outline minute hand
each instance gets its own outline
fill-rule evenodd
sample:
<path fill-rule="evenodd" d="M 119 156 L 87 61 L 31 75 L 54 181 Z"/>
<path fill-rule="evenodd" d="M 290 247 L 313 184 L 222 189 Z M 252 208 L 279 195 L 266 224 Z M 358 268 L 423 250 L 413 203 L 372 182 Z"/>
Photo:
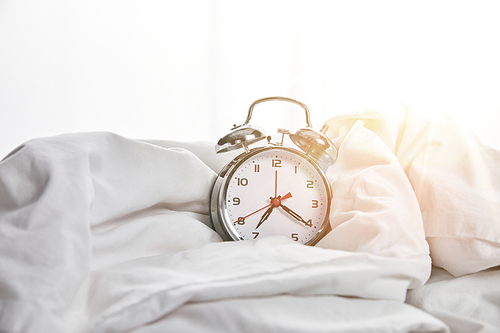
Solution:
<path fill-rule="evenodd" d="M 279 205 L 283 208 L 283 210 L 289 214 L 298 221 L 303 223 L 307 226 L 311 226 L 310 223 L 309 223 L 306 221 L 299 215 L 286 206 L 282 204 Z"/>

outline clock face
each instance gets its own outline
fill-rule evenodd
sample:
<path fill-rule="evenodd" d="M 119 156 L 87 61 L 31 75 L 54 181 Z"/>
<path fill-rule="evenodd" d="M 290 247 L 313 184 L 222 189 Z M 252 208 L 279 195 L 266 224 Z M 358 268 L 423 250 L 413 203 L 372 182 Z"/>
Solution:
<path fill-rule="evenodd" d="M 328 224 L 330 193 L 328 184 L 321 170 L 305 155 L 295 150 L 286 148 L 271 147 L 254 149 L 235 164 L 233 168 L 229 170 L 221 187 L 222 191 L 219 196 L 219 217 L 226 233 L 234 240 L 250 240 L 272 235 L 282 235 L 303 244 L 313 245 L 323 234 Z"/>

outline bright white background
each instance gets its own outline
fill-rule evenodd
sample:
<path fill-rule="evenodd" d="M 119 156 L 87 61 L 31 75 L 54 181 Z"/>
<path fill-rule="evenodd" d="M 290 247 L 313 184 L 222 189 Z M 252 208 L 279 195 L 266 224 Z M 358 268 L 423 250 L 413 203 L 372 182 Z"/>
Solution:
<path fill-rule="evenodd" d="M 413 111 L 436 111 L 450 114 L 472 128 L 484 142 L 500 148 L 500 2 L 462 1 L 248 1 L 167 1 L 163 0 L 135 1 L 77 1 L 57 0 L 35 1 L 0 0 L 0 156 L 30 138 L 82 131 L 111 131 L 132 138 L 215 141 L 229 130 L 233 123 L 242 123 L 252 101 L 263 97 L 281 95 L 298 99 L 308 105 L 316 128 L 329 118 L 347 111 L 357 104 L 402 101 Z M 266 127 L 273 121 L 279 126 L 292 129 L 304 125 L 303 113 L 277 108 L 255 113 L 253 124 Z"/>

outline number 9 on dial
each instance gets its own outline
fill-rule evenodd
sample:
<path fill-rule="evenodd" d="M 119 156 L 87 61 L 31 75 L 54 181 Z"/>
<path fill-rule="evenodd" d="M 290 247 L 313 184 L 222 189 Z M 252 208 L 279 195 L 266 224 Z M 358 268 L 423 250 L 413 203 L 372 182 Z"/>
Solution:
<path fill-rule="evenodd" d="M 245 151 L 226 165 L 219 174 L 213 186 L 210 201 L 210 214 L 214 228 L 224 240 L 252 240 L 270 236 L 280 235 L 302 244 L 314 245 L 330 230 L 329 217 L 331 198 L 330 186 L 320 166 L 333 164 L 337 156 L 337 150 L 325 134 L 326 127 L 320 132 L 313 130 L 310 124 L 308 109 L 305 105 L 295 100 L 283 97 L 269 97 L 254 102 L 250 107 L 246 122 L 242 125 L 234 127 L 231 132 L 219 140 L 217 147 L 217 154 L 241 148 Z M 262 129 L 248 124 L 251 118 L 254 106 L 260 103 L 273 100 L 291 102 L 299 105 L 305 110 L 307 127 L 299 129 L 293 134 L 286 130 L 277 130 L 282 136 L 281 142 L 271 143 L 268 136 L 268 146 L 249 149 L 250 145 L 267 137 Z M 286 134 L 300 150 L 282 145 Z"/>
<path fill-rule="evenodd" d="M 258 239 L 266 236 L 281 235 L 303 244 L 313 245 L 322 237 L 329 227 L 329 214 L 331 195 L 328 183 L 321 169 L 308 157 L 304 154 L 291 148 L 279 147 L 258 148 L 241 155 L 226 166 L 220 174 L 213 189 L 211 207 L 212 220 L 217 231 L 225 240 L 247 240 Z"/>

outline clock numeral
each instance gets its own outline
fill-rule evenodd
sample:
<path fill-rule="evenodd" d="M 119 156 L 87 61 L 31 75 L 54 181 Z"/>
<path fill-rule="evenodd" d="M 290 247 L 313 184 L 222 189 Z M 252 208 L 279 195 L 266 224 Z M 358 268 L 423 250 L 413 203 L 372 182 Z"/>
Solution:
<path fill-rule="evenodd" d="M 298 241 L 299 240 L 298 235 L 297 233 L 292 233 L 291 235 L 291 239 L 295 241 Z"/>
<path fill-rule="evenodd" d="M 237 221 L 236 220 L 235 224 L 237 223 L 239 225 L 245 225 L 245 218 L 243 217 L 239 217 Z"/>
<path fill-rule="evenodd" d="M 248 184 L 248 179 L 246 178 L 236 178 L 237 180 L 237 185 L 240 186 L 247 186 Z"/>
<path fill-rule="evenodd" d="M 310 227 L 312 227 L 312 219 L 309 219 L 305 224 Z"/>
<path fill-rule="evenodd" d="M 259 233 L 260 232 L 253 231 L 252 234 L 254 235 L 253 239 L 256 239 L 258 237 Z"/>
<path fill-rule="evenodd" d="M 260 172 L 260 165 L 259 164 L 255 164 L 254 167 L 254 172 Z"/>
<path fill-rule="evenodd" d="M 318 208 L 319 207 L 318 204 L 318 200 L 312 200 L 312 208 Z"/>
<path fill-rule="evenodd" d="M 281 167 L 281 160 L 279 159 L 272 159 L 272 167 Z"/>
<path fill-rule="evenodd" d="M 314 188 L 313 183 L 314 185 L 314 181 L 312 180 L 307 180 L 307 184 L 306 187 L 309 188 Z"/>
<path fill-rule="evenodd" d="M 240 203 L 240 199 L 239 197 L 235 197 L 231 200 L 233 201 L 233 205 L 239 205 Z"/>
<path fill-rule="evenodd" d="M 299 173 L 298 172 L 298 166 L 295 166 L 295 174 Z"/>

